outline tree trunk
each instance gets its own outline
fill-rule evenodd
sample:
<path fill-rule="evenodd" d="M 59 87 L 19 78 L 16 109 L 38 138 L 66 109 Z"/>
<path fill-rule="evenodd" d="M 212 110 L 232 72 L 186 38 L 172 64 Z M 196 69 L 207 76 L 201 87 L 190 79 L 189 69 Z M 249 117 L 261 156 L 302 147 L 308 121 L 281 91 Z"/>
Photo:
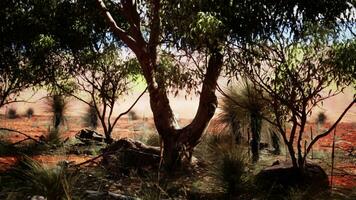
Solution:
<path fill-rule="evenodd" d="M 251 144 L 252 160 L 253 162 L 257 162 L 259 159 L 260 138 L 260 133 L 262 124 L 262 120 L 261 116 L 258 115 L 260 114 L 252 113 L 251 114 L 250 118 L 251 122 L 251 126 L 252 136 Z"/>
<path fill-rule="evenodd" d="M 194 118 L 190 124 L 183 128 L 179 128 L 178 124 L 175 119 L 173 112 L 170 106 L 166 90 L 155 82 L 153 75 L 146 74 L 145 77 L 148 84 L 148 89 L 150 96 L 150 103 L 154 118 L 155 125 L 158 132 L 161 136 L 163 141 L 163 163 L 167 169 L 173 169 L 178 165 L 185 156 L 189 158 L 195 146 L 199 143 L 200 139 L 214 114 L 217 107 L 217 99 L 215 92 L 218 77 L 219 77 L 223 61 L 223 55 L 219 52 L 213 52 L 210 57 L 201 92 L 198 110 Z M 140 63 L 148 63 L 147 61 Z"/>
<path fill-rule="evenodd" d="M 129 19 L 137 18 L 139 15 L 132 1 L 123 1 L 122 6 L 127 10 L 132 11 L 125 14 L 131 27 L 128 32 L 119 27 L 102 0 L 97 0 L 99 8 L 113 32 L 120 39 L 134 52 L 139 62 L 145 79 L 148 86 L 148 90 L 150 97 L 150 104 L 153 115 L 156 128 L 162 138 L 163 144 L 164 165 L 172 169 L 176 164 L 176 160 L 181 160 L 182 156 L 185 151 L 192 152 L 194 147 L 198 144 L 201 137 L 208 125 L 215 112 L 217 105 L 217 99 L 215 92 L 218 77 L 219 77 L 223 62 L 223 56 L 220 52 L 219 48 L 212 49 L 209 60 L 201 92 L 198 110 L 192 122 L 184 128 L 180 129 L 176 121 L 172 110 L 170 106 L 166 88 L 163 82 L 160 82 L 159 78 L 155 77 L 158 64 L 157 59 L 157 48 L 159 44 L 160 30 L 160 21 L 159 14 L 160 6 L 160 1 L 152 1 L 152 17 L 150 27 L 151 28 L 148 42 L 144 39 L 143 34 L 140 30 L 134 27 L 139 27 L 139 21 Z"/>

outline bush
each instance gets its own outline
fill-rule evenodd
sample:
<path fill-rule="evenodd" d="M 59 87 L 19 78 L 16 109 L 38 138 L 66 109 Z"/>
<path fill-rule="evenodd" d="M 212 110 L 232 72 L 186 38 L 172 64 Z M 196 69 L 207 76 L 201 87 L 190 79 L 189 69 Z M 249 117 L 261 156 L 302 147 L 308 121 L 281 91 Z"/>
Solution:
<path fill-rule="evenodd" d="M 319 112 L 316 120 L 316 123 L 322 125 L 326 122 L 327 118 L 326 114 L 323 112 Z"/>
<path fill-rule="evenodd" d="M 49 128 L 48 130 L 48 134 L 46 138 L 45 137 L 45 142 L 49 144 L 49 145 L 58 146 L 61 144 L 61 139 L 60 137 L 61 133 L 59 129 L 57 128 Z"/>
<path fill-rule="evenodd" d="M 147 139 L 146 144 L 152 146 L 160 146 L 160 137 L 158 133 L 153 133 L 155 134 L 150 134 Z"/>
<path fill-rule="evenodd" d="M 32 108 L 28 108 L 26 111 L 26 115 L 28 118 L 32 118 L 32 117 L 34 114 L 34 109 Z"/>
<path fill-rule="evenodd" d="M 233 195 L 240 194 L 242 191 L 246 182 L 246 169 L 248 156 L 246 152 L 242 148 L 237 146 L 233 146 L 226 148 L 228 146 L 216 146 L 215 149 L 219 155 L 216 159 L 217 159 L 212 170 L 213 174 L 228 195 Z"/>
<path fill-rule="evenodd" d="M 131 110 L 128 114 L 129 119 L 132 120 L 138 120 L 139 118 L 136 112 Z"/>
<path fill-rule="evenodd" d="M 8 109 L 6 114 L 8 119 L 13 119 L 18 118 L 18 116 L 16 108 L 11 107 L 11 108 Z"/>
<path fill-rule="evenodd" d="M 71 194 L 76 177 L 71 173 L 69 173 L 68 169 L 64 166 L 59 166 L 51 168 L 47 168 L 38 162 L 26 156 L 24 156 L 13 169 L 11 173 L 11 177 L 13 180 L 9 186 L 16 187 L 15 190 L 20 193 L 25 197 L 39 195 L 44 197 L 50 200 L 54 200 L 71 199 Z"/>

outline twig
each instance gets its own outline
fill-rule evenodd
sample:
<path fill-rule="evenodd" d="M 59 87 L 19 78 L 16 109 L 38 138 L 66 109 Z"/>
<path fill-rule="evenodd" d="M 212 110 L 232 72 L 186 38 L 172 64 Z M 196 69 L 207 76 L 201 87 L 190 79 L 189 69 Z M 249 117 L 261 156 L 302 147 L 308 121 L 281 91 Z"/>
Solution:
<path fill-rule="evenodd" d="M 90 162 L 93 162 L 99 158 L 105 155 L 106 154 L 108 153 L 106 152 L 107 153 L 103 153 L 95 157 L 90 159 L 78 164 L 73 165 L 74 167 L 78 167 L 82 165 L 86 164 Z"/>
<path fill-rule="evenodd" d="M 2 130 L 7 131 L 14 132 L 22 135 L 27 137 L 27 138 L 32 140 L 39 144 L 41 144 L 44 142 L 41 142 L 30 136 L 22 132 L 16 130 L 5 128 L 0 128 L 0 132 Z"/>
<path fill-rule="evenodd" d="M 31 138 L 26 138 L 24 139 L 14 143 L 10 144 L 10 146 L 14 146 L 25 141 L 29 140 Z"/>

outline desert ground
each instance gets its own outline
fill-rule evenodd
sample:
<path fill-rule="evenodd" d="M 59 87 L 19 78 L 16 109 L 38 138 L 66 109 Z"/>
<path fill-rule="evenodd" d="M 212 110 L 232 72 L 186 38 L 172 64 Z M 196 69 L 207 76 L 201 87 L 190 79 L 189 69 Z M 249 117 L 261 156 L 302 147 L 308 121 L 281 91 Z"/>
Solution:
<path fill-rule="evenodd" d="M 33 95 L 28 92 L 21 95 L 23 99 L 29 98 L 35 103 L 19 103 L 8 106 L 1 110 L 0 127 L 8 128 L 17 130 L 27 134 L 34 138 L 38 138 L 42 135 L 46 135 L 52 122 L 51 114 L 48 110 L 48 106 L 44 97 L 45 92 L 39 92 Z M 336 129 L 336 168 L 337 168 L 334 179 L 335 186 L 350 188 L 356 188 L 355 148 L 356 144 L 356 107 L 353 107 L 346 115 Z M 132 111 L 137 115 L 137 119 L 132 119 L 128 115 L 121 118 L 114 130 L 113 135 L 114 139 L 126 138 L 142 139 L 156 133 L 149 106 L 148 96 L 146 93 Z M 76 133 L 84 128 L 82 116 L 85 111 L 85 104 L 70 98 L 66 115 L 65 124 L 62 128 L 61 139 L 66 139 L 73 140 Z M 327 100 L 318 108 L 314 111 L 313 116 L 320 111 L 324 111 L 327 117 L 327 122 L 319 130 L 327 129 L 337 118 L 344 108 L 348 101 L 352 100 L 352 90 L 347 90 L 342 94 Z M 197 97 L 191 96 L 187 98 L 183 95 L 171 99 L 171 103 L 181 126 L 188 124 L 194 116 L 198 103 Z M 333 133 L 318 142 L 313 150 L 313 161 L 320 163 L 330 169 L 331 161 L 331 152 Z M 47 154 L 34 156 L 34 158 L 45 164 L 53 165 L 62 160 L 72 161 L 79 163 L 89 159 L 92 155 L 76 155 L 72 154 L 58 155 L 48 155 Z M 124 98 L 122 103 L 118 103 L 117 108 L 115 111 L 117 115 L 131 105 L 129 99 L 135 98 L 139 92 L 136 92 Z M 0 158 L 0 170 L 4 170 L 16 162 L 16 157 L 4 156 Z M 20 141 L 27 137 L 14 133 L 7 133 L 0 136 L 2 140 L 3 138 L 13 143 Z M 210 124 L 207 134 L 219 134 L 220 127 L 216 116 Z M 5 117 L 6 109 L 15 108 L 20 116 L 15 119 L 9 119 Z M 33 108 L 35 112 L 34 116 L 30 118 L 22 115 L 28 107 Z M 313 121 L 308 124 L 307 130 L 313 129 L 315 135 L 317 130 L 316 124 Z M 102 133 L 102 128 L 98 127 L 97 132 Z M 217 112 L 215 116 L 220 115 Z M 331 170 L 325 169 L 329 172 Z"/>

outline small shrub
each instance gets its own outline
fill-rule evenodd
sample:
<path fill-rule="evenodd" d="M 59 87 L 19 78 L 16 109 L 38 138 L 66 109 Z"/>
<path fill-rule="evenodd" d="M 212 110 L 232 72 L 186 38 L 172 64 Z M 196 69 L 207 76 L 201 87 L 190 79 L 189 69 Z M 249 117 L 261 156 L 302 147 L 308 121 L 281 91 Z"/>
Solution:
<path fill-rule="evenodd" d="M 49 128 L 48 130 L 48 134 L 46 138 L 45 137 L 45 142 L 49 144 L 50 145 L 55 146 L 59 146 L 61 143 L 61 136 L 60 138 L 61 133 L 59 129 L 57 128 Z"/>
<path fill-rule="evenodd" d="M 139 118 L 136 112 L 132 110 L 128 113 L 128 116 L 131 121 L 132 120 L 138 120 Z"/>
<path fill-rule="evenodd" d="M 20 192 L 26 196 L 33 196 L 38 195 L 43 196 L 50 200 L 54 200 L 71 199 L 71 194 L 76 177 L 71 173 L 70 174 L 66 167 L 62 166 L 57 166 L 52 168 L 48 168 L 36 161 L 27 156 L 23 156 L 22 160 L 20 160 L 17 166 L 13 170 L 12 175 L 15 183 L 12 184 L 18 185 L 16 191 Z"/>
<path fill-rule="evenodd" d="M 322 125 L 326 122 L 327 118 L 326 114 L 323 112 L 319 112 L 316 120 L 316 123 Z"/>
<path fill-rule="evenodd" d="M 16 108 L 11 107 L 11 109 L 10 107 L 7 111 L 7 118 L 10 119 L 14 119 L 18 118 L 18 116 Z"/>
<path fill-rule="evenodd" d="M 246 152 L 240 147 L 235 146 L 235 147 L 226 148 L 226 146 L 217 146 L 216 149 L 220 154 L 215 163 L 213 169 L 213 174 L 216 178 L 221 184 L 227 194 L 230 195 L 240 194 L 242 191 L 246 182 L 246 169 L 248 156 Z"/>
<path fill-rule="evenodd" d="M 28 119 L 29 117 L 29 119 L 32 118 L 33 114 L 34 116 L 34 109 L 32 108 L 28 108 L 26 111 L 26 115 Z"/>
<path fill-rule="evenodd" d="M 147 139 L 146 144 L 152 146 L 160 146 L 160 137 L 158 133 L 153 133 L 155 134 L 150 134 Z"/>

